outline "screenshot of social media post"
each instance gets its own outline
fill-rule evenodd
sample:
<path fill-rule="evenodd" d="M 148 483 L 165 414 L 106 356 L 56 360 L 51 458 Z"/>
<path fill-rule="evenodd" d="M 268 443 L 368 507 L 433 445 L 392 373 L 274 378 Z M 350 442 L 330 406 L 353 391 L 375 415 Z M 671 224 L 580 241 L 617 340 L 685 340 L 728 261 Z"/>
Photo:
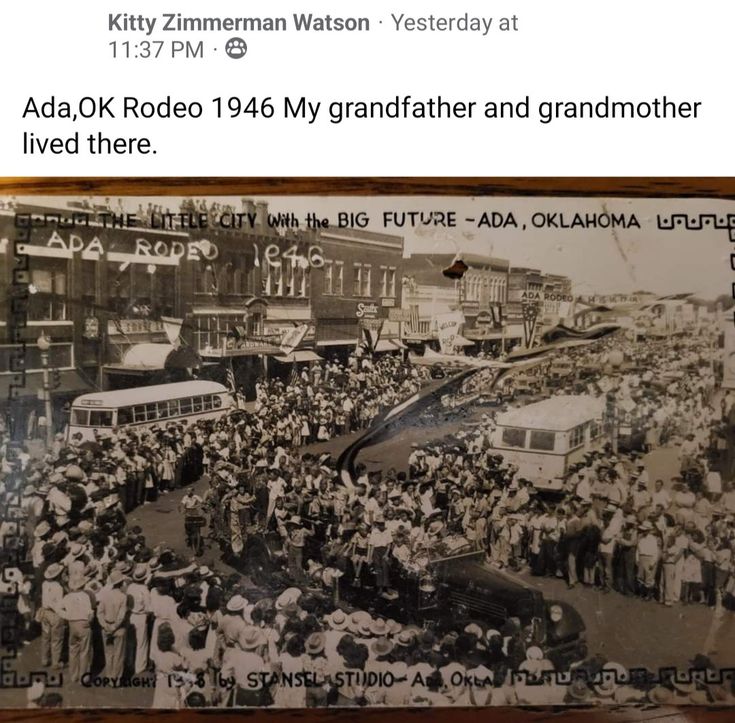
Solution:
<path fill-rule="evenodd" d="M 21 717 L 199 710 L 323 716 L 350 713 L 473 716 L 485 709 L 517 719 L 639 720 L 692 715 L 727 721 L 735 698 L 735 190 L 730 120 L 735 106 L 728 82 L 735 8 L 720 2 L 525 0 L 340 3 L 272 0 L 154 3 L 30 0 L 0 5 L 4 89 L 0 115 L 0 715 Z"/>

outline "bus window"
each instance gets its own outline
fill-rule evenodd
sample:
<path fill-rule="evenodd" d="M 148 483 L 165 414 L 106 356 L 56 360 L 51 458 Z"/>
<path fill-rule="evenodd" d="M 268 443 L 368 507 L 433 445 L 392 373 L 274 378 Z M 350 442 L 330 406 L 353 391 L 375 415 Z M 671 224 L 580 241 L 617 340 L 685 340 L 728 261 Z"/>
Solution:
<path fill-rule="evenodd" d="M 157 419 L 167 419 L 170 415 L 169 407 L 170 403 L 167 401 L 157 402 Z"/>
<path fill-rule="evenodd" d="M 503 429 L 502 436 L 502 440 L 504 444 L 510 447 L 514 447 L 525 448 L 526 430 L 519 428 L 512 428 L 508 427 Z"/>
<path fill-rule="evenodd" d="M 168 403 L 168 416 L 171 417 L 179 416 L 179 400 L 170 400 Z"/>
<path fill-rule="evenodd" d="M 571 430 L 570 437 L 570 441 L 569 445 L 570 449 L 574 449 L 583 445 L 585 441 L 585 432 L 586 424 L 582 424 L 575 427 Z"/>
<path fill-rule="evenodd" d="M 212 408 L 212 399 L 211 395 L 207 395 L 202 397 L 202 407 L 204 411 L 210 411 Z"/>
<path fill-rule="evenodd" d="M 221 408 L 222 404 L 222 398 L 218 395 L 213 395 L 212 400 L 213 408 L 216 409 Z"/>
<path fill-rule="evenodd" d="M 124 407 L 118 409 L 118 425 L 124 425 L 129 424 L 133 422 L 133 411 L 131 407 Z"/>
<path fill-rule="evenodd" d="M 193 397 L 192 400 L 192 409 L 194 413 L 201 412 L 202 410 L 202 398 L 200 397 Z"/>
<path fill-rule="evenodd" d="M 531 430 L 529 448 L 542 451 L 553 451 L 555 446 L 555 433 L 549 431 Z"/>
<path fill-rule="evenodd" d="M 134 420 L 137 423 L 144 422 L 146 421 L 145 412 L 145 407 L 142 405 L 138 405 L 133 408 Z"/>
<path fill-rule="evenodd" d="M 179 401 L 179 406 L 181 415 L 186 415 L 192 412 L 192 398 L 185 398 L 180 400 Z"/>
<path fill-rule="evenodd" d="M 89 425 L 95 427 L 112 427 L 112 411 L 106 410 L 90 410 L 90 418 Z"/>
<path fill-rule="evenodd" d="M 85 409 L 80 409 L 76 408 L 72 410 L 72 425 L 87 426 L 89 417 L 89 410 Z"/>
<path fill-rule="evenodd" d="M 601 436 L 602 432 L 600 425 L 595 421 L 590 422 L 590 439 L 592 440 L 596 439 Z"/>
<path fill-rule="evenodd" d="M 155 403 L 145 404 L 146 421 L 154 421 L 158 419 L 157 407 Z"/>

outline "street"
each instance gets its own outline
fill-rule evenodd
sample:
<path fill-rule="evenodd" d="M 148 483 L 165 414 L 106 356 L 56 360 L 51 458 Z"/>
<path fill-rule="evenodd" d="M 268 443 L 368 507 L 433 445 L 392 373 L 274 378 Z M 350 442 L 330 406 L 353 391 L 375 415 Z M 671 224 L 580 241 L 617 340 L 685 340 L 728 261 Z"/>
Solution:
<path fill-rule="evenodd" d="M 547 600 L 562 600 L 574 606 L 585 621 L 590 655 L 596 654 L 629 667 L 647 667 L 655 670 L 663 666 L 687 667 L 690 660 L 698 653 L 709 653 L 715 663 L 722 667 L 735 665 L 735 625 L 730 611 L 724 610 L 719 614 L 706 606 L 680 604 L 670 607 L 613 592 L 604 593 L 594 588 L 577 587 L 570 591 L 562 579 L 532 576 L 525 568 L 519 574 L 525 581 L 541 590 Z M 407 469 L 407 457 L 413 443 L 426 443 L 458 430 L 458 418 L 453 415 L 434 415 L 429 425 L 424 417 L 420 424 L 402 426 L 387 439 L 365 450 L 359 459 L 371 469 L 395 467 L 399 470 Z M 184 556 L 190 555 L 185 546 L 183 522 L 176 509 L 184 491 L 178 490 L 134 510 L 128 516 L 128 524 L 141 526 L 150 546 L 165 544 Z M 152 688 L 111 689 L 107 688 L 88 688 L 66 682 L 63 687 L 64 705 L 106 706 L 148 706 L 152 699 Z M 647 455 L 645 462 L 652 481 L 660 477 L 667 480 L 679 470 L 675 449 L 661 448 Z M 22 673 L 40 670 L 40 642 L 38 638 L 23 649 L 14 668 Z M 355 436 L 351 435 L 302 449 L 318 453 L 328 452 L 336 457 Z M 229 572 L 234 571 L 219 559 L 219 550 L 207 549 L 197 562 Z M 473 425 L 487 409 L 479 406 L 460 413 L 460 424 Z M 3 691 L 4 705 L 24 706 L 24 690 Z M 201 480 L 193 485 L 196 493 L 203 494 L 206 483 Z M 717 639 L 717 650 L 706 651 L 707 641 Z"/>

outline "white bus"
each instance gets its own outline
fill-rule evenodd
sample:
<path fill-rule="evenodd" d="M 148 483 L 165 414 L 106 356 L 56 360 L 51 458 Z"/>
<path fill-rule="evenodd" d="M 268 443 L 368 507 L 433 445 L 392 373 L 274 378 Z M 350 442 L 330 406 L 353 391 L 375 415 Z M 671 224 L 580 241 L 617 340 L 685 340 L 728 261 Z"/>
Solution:
<path fill-rule="evenodd" d="M 562 487 L 563 478 L 570 466 L 582 460 L 586 452 L 603 447 L 605 442 L 604 425 L 605 400 L 587 395 L 558 395 L 526 406 L 498 414 L 491 441 L 492 453 L 501 454 L 505 460 L 519 467 L 519 476 L 528 479 L 539 489 L 559 491 Z"/>
<path fill-rule="evenodd" d="M 190 381 L 184 382 L 86 394 L 76 398 L 71 405 L 70 420 L 67 432 L 67 439 L 80 432 L 84 440 L 93 440 L 96 432 L 101 437 L 110 435 L 113 428 L 162 426 L 183 421 L 189 423 L 203 419 L 216 419 L 227 413 L 234 405 L 231 393 L 221 384 L 208 381 Z"/>

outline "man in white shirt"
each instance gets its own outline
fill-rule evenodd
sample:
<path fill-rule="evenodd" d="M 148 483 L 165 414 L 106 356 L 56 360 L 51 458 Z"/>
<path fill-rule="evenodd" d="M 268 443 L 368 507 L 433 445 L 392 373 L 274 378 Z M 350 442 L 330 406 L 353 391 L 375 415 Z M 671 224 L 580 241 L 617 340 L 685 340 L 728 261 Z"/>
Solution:
<path fill-rule="evenodd" d="M 70 677 L 73 682 L 80 682 L 83 676 L 90 672 L 92 664 L 92 643 L 91 622 L 94 615 L 90 594 L 83 590 L 88 581 L 83 575 L 76 575 L 69 578 L 69 591 L 62 600 L 60 607 L 61 616 L 69 623 L 69 669 Z"/>
<path fill-rule="evenodd" d="M 145 582 L 148 575 L 147 567 L 143 564 L 139 564 L 134 569 L 132 575 L 132 581 L 128 586 L 126 591 L 130 613 L 130 623 L 135 635 L 135 651 L 134 674 L 138 675 L 144 673 L 148 667 L 149 647 L 148 618 L 151 609 L 150 592 Z"/>
<path fill-rule="evenodd" d="M 51 563 L 43 574 L 45 579 L 42 585 L 41 606 L 42 646 L 41 650 L 42 666 L 46 667 L 50 665 L 55 670 L 61 670 L 63 666 L 61 660 L 66 625 L 62 613 L 61 607 L 64 596 L 64 591 L 58 580 L 63 570 L 63 566 L 58 563 Z"/>

